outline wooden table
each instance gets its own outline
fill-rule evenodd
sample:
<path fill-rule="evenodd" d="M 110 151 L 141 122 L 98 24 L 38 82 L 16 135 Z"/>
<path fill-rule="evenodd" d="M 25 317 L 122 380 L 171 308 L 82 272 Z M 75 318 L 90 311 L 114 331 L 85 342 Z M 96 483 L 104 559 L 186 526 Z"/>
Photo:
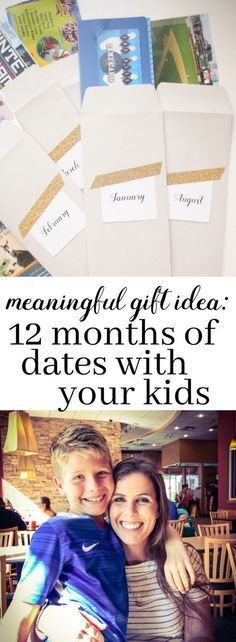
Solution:
<path fill-rule="evenodd" d="M 0 555 L 2 555 L 6 556 L 6 563 L 9 564 L 15 564 L 19 562 L 24 562 L 26 557 L 27 552 L 29 548 L 29 546 L 10 546 L 6 547 L 0 547 Z"/>
<path fill-rule="evenodd" d="M 16 565 L 16 581 L 18 582 L 20 579 L 23 565 L 26 558 L 27 552 L 30 546 L 8 546 L 4 547 L 0 547 L 0 555 L 5 556 L 5 565 L 12 564 Z"/>
<path fill-rule="evenodd" d="M 205 548 L 205 536 L 195 536 L 193 537 L 188 537 L 182 538 L 183 542 L 187 544 L 191 544 L 193 546 L 200 552 L 204 552 Z M 232 533 L 228 535 L 227 534 L 218 536 L 210 535 L 212 536 L 210 536 L 213 540 L 215 536 L 216 539 L 222 539 L 230 543 L 236 543 L 236 533 L 234 534 Z"/>

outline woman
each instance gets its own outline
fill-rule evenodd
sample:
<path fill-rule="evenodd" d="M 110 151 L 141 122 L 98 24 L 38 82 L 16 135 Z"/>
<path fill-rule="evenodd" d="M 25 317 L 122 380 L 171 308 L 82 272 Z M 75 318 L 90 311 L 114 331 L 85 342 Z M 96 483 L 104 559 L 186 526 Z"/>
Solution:
<path fill-rule="evenodd" d="M 188 546 L 188 552 L 196 573 L 196 585 L 184 596 L 171 590 L 164 575 L 166 529 L 168 517 L 168 502 L 162 475 L 156 471 L 152 462 L 142 458 L 130 458 L 117 465 L 114 471 L 116 487 L 110 506 L 110 518 L 112 527 L 123 544 L 126 560 L 126 570 L 129 598 L 129 616 L 126 636 L 128 641 L 165 642 L 172 640 L 178 642 L 211 642 L 213 638 L 207 591 L 207 584 L 202 567 L 200 557 L 192 547 Z"/>
<path fill-rule="evenodd" d="M 188 484 L 183 484 L 182 487 L 182 489 L 178 497 L 179 504 L 178 506 L 179 508 L 183 508 L 190 512 L 191 502 L 192 504 L 193 495 L 192 491 L 188 488 Z"/>
<path fill-rule="evenodd" d="M 38 506 L 48 517 L 52 517 L 56 516 L 56 512 L 51 508 L 51 503 L 49 497 L 45 496 L 41 496 L 40 499 Z"/>
<path fill-rule="evenodd" d="M 197 577 L 196 586 L 185 595 L 173 591 L 165 578 L 164 567 L 166 557 L 165 546 L 166 531 L 168 519 L 168 502 L 162 475 L 156 471 L 153 462 L 143 458 L 130 458 L 118 464 L 114 469 L 115 491 L 111 501 L 109 514 L 112 527 L 123 544 L 126 560 L 126 570 L 129 598 L 129 616 L 126 637 L 129 642 L 212 642 L 213 638 L 207 591 L 207 585 L 199 557 L 194 548 L 188 546 L 188 551 Z M 50 610 L 55 607 L 48 607 L 45 611 L 45 627 L 41 616 L 39 629 L 48 631 L 53 630 L 53 618 L 61 618 L 66 617 L 69 635 L 70 627 L 73 627 L 73 640 L 81 639 L 85 642 L 103 642 L 103 635 L 97 622 L 93 625 L 82 616 L 81 623 L 78 612 L 69 618 L 62 607 L 52 610 L 49 621 Z"/>

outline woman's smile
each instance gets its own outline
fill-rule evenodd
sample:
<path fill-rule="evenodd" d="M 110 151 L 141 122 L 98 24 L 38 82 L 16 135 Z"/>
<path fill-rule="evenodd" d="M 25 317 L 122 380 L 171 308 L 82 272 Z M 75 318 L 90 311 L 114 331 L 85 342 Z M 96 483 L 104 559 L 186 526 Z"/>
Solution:
<path fill-rule="evenodd" d="M 123 528 L 130 530 L 135 530 L 141 527 L 143 523 L 144 522 L 133 523 L 121 521 L 120 524 Z"/>

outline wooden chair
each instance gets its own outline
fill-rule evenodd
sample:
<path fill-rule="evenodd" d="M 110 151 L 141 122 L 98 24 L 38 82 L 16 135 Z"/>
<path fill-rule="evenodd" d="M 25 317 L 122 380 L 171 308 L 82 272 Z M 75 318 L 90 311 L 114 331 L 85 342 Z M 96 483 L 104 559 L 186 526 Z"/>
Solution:
<path fill-rule="evenodd" d="M 185 520 L 168 520 L 168 525 L 176 529 L 180 536 L 182 536 L 185 522 L 183 521 Z"/>
<path fill-rule="evenodd" d="M 35 532 L 34 530 L 26 530 L 24 531 L 18 530 L 17 536 L 18 534 L 18 545 L 21 546 L 26 546 L 30 545 L 31 540 L 33 535 Z"/>
<path fill-rule="evenodd" d="M 230 534 L 230 526 L 228 521 L 227 523 L 211 524 L 198 524 L 197 529 L 198 527 L 198 532 L 200 536 L 215 536 L 220 537 L 221 535 L 225 535 Z"/>
<path fill-rule="evenodd" d="M 232 521 L 230 521 L 230 511 L 225 509 L 217 509 L 217 518 L 219 522 L 219 523 L 223 521 L 229 521 L 230 531 L 231 533 L 232 529 Z"/>
<path fill-rule="evenodd" d="M 227 543 L 226 546 L 233 575 L 234 579 L 235 587 L 235 591 L 236 589 L 236 544 L 234 543 Z"/>
<path fill-rule="evenodd" d="M 231 532 L 232 528 L 232 521 L 230 521 L 230 515 L 229 510 L 219 509 L 216 511 L 210 511 L 209 513 L 211 524 L 216 524 L 224 522 L 229 521 L 230 529 Z"/>
<path fill-rule="evenodd" d="M 209 511 L 209 513 L 211 524 L 213 524 L 217 523 L 217 511 Z"/>
<path fill-rule="evenodd" d="M 217 509 L 217 517 L 220 519 L 227 519 L 225 520 L 229 519 L 229 510 L 223 509 Z"/>
<path fill-rule="evenodd" d="M 214 608 L 214 614 L 216 614 L 219 608 L 220 617 L 223 616 L 225 608 L 233 608 L 235 604 L 235 590 L 233 574 L 229 558 L 226 541 L 220 538 L 212 537 L 206 537 L 205 540 L 204 566 L 206 575 L 209 581 L 213 597 L 211 604 Z"/>
<path fill-rule="evenodd" d="M 0 618 L 2 618 L 5 612 L 7 607 L 6 590 L 6 571 L 5 556 L 0 555 Z"/>
<path fill-rule="evenodd" d="M 17 544 L 18 542 L 17 536 L 18 528 L 16 527 L 10 527 L 7 529 L 0 529 L 0 547 L 7 546 L 12 546 Z"/>
<path fill-rule="evenodd" d="M 0 529 L 0 554 L 1 552 L 1 547 L 5 547 L 12 546 L 18 543 L 16 538 L 17 538 L 18 527 L 13 527 L 12 528 L 6 529 Z M 13 585 L 13 581 L 12 568 L 11 564 L 7 564 L 5 569 L 6 573 L 6 586 L 10 593 L 12 593 L 14 589 Z"/>

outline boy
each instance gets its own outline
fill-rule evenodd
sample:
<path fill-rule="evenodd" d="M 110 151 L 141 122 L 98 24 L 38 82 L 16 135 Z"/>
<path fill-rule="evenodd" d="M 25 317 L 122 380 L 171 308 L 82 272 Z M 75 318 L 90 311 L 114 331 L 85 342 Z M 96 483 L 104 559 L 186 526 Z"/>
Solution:
<path fill-rule="evenodd" d="M 52 461 L 55 472 L 55 483 L 60 493 L 66 495 L 70 508 L 69 513 L 59 515 L 44 523 L 33 536 L 28 556 L 23 569 L 21 580 L 17 588 L 13 601 L 5 615 L 2 627 L 6 642 L 25 642 L 32 629 L 41 606 L 47 601 L 53 604 L 71 604 L 76 618 L 70 617 L 67 628 L 72 640 L 71 628 L 75 621 L 75 631 L 78 626 L 78 609 L 85 612 L 86 616 L 80 615 L 84 624 L 80 627 L 80 631 L 89 632 L 89 620 L 94 618 L 101 623 L 100 629 L 106 627 L 103 633 L 106 642 L 125 642 L 125 635 L 128 607 L 128 600 L 124 569 L 124 554 L 120 544 L 104 517 L 114 489 L 111 458 L 107 443 L 101 434 L 89 426 L 80 425 L 67 428 L 59 433 L 54 440 L 51 447 Z M 92 627 L 93 637 L 99 640 L 99 630 Z M 175 531 L 170 538 L 176 538 Z M 191 571 L 187 560 L 186 567 Z"/>

